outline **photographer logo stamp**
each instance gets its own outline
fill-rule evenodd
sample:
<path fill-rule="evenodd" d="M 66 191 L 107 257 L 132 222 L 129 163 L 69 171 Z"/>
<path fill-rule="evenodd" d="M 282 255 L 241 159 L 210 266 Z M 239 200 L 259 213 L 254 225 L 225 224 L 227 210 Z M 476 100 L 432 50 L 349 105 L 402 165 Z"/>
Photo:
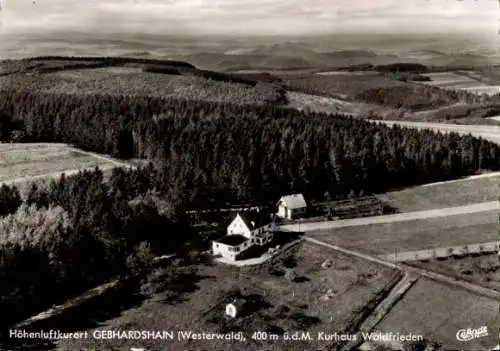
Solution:
<path fill-rule="evenodd" d="M 457 340 L 463 342 L 467 341 L 471 341 L 471 340 L 488 336 L 488 330 L 487 326 L 482 326 L 474 330 L 473 328 L 461 329 L 457 331 L 456 336 Z"/>

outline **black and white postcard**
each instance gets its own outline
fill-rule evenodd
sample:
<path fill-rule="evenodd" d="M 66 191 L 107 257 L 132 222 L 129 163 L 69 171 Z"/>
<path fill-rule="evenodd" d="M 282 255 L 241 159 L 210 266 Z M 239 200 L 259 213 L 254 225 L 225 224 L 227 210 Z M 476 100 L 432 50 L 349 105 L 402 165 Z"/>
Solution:
<path fill-rule="evenodd" d="M 0 351 L 48 350 L 141 351 L 397 351 L 500 350 L 500 3 L 493 0 L 0 0 Z"/>

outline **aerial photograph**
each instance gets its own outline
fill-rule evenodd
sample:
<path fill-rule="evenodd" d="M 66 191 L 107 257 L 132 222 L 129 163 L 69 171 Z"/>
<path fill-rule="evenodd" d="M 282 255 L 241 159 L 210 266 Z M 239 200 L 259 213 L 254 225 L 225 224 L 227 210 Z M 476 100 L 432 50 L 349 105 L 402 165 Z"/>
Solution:
<path fill-rule="evenodd" d="M 0 0 L 0 351 L 48 350 L 61 351 L 395 351 L 500 350 L 500 3 L 492 0 Z"/>

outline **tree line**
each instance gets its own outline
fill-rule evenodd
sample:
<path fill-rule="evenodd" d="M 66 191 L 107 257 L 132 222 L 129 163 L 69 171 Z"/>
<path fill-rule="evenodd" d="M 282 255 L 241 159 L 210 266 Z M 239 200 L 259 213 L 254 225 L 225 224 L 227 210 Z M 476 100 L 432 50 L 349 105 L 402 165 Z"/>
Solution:
<path fill-rule="evenodd" d="M 84 149 L 125 158 L 137 157 L 154 160 L 155 167 L 149 171 L 157 189 L 192 207 L 215 206 L 254 201 L 273 201 L 284 193 L 302 192 L 313 198 L 320 198 L 326 191 L 338 199 L 353 193 L 373 193 L 396 187 L 454 178 L 483 169 L 498 169 L 499 147 L 485 140 L 454 134 L 445 135 L 396 127 L 391 128 L 341 116 L 303 112 L 293 109 L 267 105 L 262 106 L 146 97 L 93 95 L 85 96 L 2 91 L 0 98 L 0 126 L 22 126 L 25 141 L 69 143 Z M 4 130 L 0 134 L 8 139 L 12 132 Z"/>

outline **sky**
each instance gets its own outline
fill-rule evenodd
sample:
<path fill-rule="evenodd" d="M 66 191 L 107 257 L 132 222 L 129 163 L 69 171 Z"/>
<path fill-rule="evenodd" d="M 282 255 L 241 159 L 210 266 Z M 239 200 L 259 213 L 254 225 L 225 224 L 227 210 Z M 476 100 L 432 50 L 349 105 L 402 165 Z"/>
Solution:
<path fill-rule="evenodd" d="M 2 7 L 0 14 L 0 34 L 25 33 L 40 33 L 56 31 L 69 31 L 174 34 L 182 33 L 192 35 L 212 34 L 255 35 L 301 35 L 352 32 L 394 32 L 459 32 L 498 33 L 499 15 L 499 2 L 495 0 L 226 0 L 0 0 Z"/>

